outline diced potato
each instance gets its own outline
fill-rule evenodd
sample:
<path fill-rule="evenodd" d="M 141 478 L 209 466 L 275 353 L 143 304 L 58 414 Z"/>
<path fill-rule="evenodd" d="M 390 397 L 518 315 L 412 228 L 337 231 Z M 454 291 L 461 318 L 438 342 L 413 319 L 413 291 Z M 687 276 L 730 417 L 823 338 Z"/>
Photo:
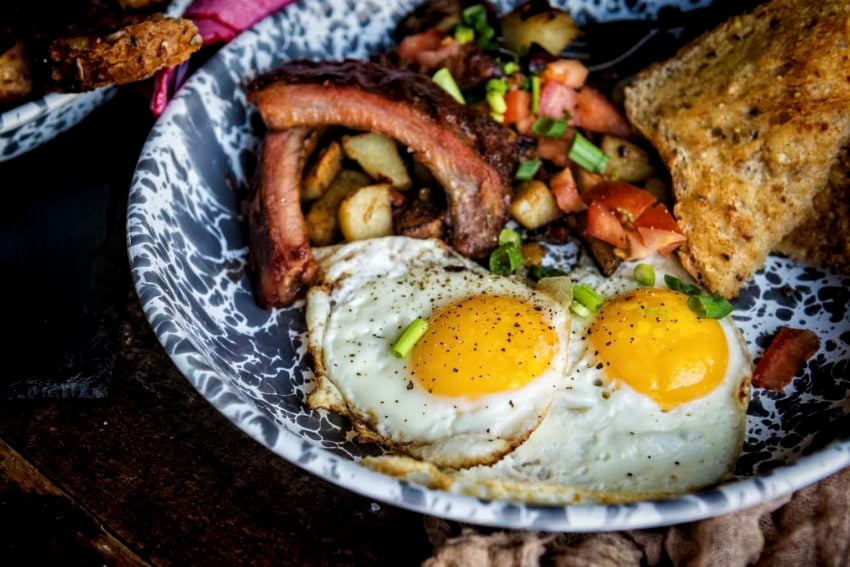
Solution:
<path fill-rule="evenodd" d="M 341 170 L 342 162 L 342 153 L 340 145 L 336 142 L 332 142 L 322 150 L 314 164 L 306 174 L 301 189 L 301 199 L 307 201 L 319 198 L 324 192 Z"/>
<path fill-rule="evenodd" d="M 645 150 L 623 139 L 606 134 L 602 139 L 601 148 L 609 159 L 608 165 L 605 171 L 606 176 L 614 180 L 630 183 L 641 183 L 650 178 L 654 173 L 654 169 L 651 163 L 649 155 Z"/>
<path fill-rule="evenodd" d="M 553 195 L 547 186 L 539 181 L 534 180 L 525 182 L 517 189 L 510 208 L 510 215 L 526 229 L 536 229 L 561 217 L 561 212 Z"/>
<path fill-rule="evenodd" d="M 347 242 L 392 235 L 393 226 L 392 211 L 390 201 L 390 192 L 391 188 L 389 184 L 378 184 L 363 187 L 346 197 L 340 205 L 338 215 L 339 222 L 342 233 Z"/>
<path fill-rule="evenodd" d="M 306 216 L 306 221 L 310 240 L 313 245 L 322 246 L 333 244 L 337 240 L 339 232 L 337 212 L 342 201 L 351 193 L 362 187 L 369 185 L 370 179 L 363 173 L 357 171 L 342 169 L 334 179 L 319 199 L 314 202 Z"/>
<path fill-rule="evenodd" d="M 506 45 L 510 49 L 521 54 L 527 51 L 532 43 L 536 43 L 553 55 L 558 55 L 579 33 L 578 27 L 568 14 L 554 8 L 540 10 L 539 2 L 531 2 L 521 6 L 501 19 L 501 26 Z"/>
<path fill-rule="evenodd" d="M 389 181 L 393 187 L 403 190 L 409 188 L 412 184 L 409 174 L 399 153 L 395 141 L 379 134 L 369 133 L 353 136 L 343 136 L 342 144 L 345 155 L 359 164 L 369 176 L 376 180 Z"/>

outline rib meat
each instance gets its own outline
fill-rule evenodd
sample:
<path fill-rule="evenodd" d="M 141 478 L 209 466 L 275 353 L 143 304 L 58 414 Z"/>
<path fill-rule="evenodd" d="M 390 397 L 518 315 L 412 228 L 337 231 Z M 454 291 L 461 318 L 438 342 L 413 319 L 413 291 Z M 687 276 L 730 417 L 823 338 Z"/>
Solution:
<path fill-rule="evenodd" d="M 464 255 L 476 258 L 484 257 L 496 244 L 498 233 L 506 221 L 510 195 L 510 179 L 516 160 L 514 137 L 510 130 L 458 103 L 426 77 L 406 70 L 391 69 L 372 63 L 359 61 L 327 62 L 298 61 L 290 63 L 255 80 L 250 86 L 250 99 L 257 105 L 266 124 L 272 130 L 333 125 L 380 133 L 393 138 L 408 147 L 419 161 L 428 167 L 443 187 L 447 196 L 453 246 Z"/>
<path fill-rule="evenodd" d="M 254 274 L 259 304 L 264 308 L 291 305 L 316 276 L 317 266 L 312 255 L 306 226 L 300 205 L 300 185 L 305 162 L 314 138 L 308 128 L 294 128 L 289 130 L 267 133 L 262 149 L 257 182 L 253 194 L 246 203 L 251 257 L 250 262 Z"/>

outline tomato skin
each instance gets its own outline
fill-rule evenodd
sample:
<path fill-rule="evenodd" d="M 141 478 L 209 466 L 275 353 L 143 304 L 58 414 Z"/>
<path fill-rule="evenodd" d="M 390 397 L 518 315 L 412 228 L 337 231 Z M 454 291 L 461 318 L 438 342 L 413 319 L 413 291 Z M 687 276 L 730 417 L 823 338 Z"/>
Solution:
<path fill-rule="evenodd" d="M 574 89 L 579 89 L 584 85 L 589 73 L 588 69 L 578 60 L 568 59 L 559 59 L 548 64 L 544 70 L 543 74 L 543 78 L 548 81 L 556 81 L 565 86 Z"/>
<path fill-rule="evenodd" d="M 628 240 L 626 232 L 614 213 L 598 202 L 594 201 L 589 204 L 587 211 L 586 226 L 584 233 L 587 236 L 591 236 L 608 243 L 621 250 L 627 250 Z"/>
<path fill-rule="evenodd" d="M 568 116 L 574 119 L 577 111 L 576 103 L 577 99 L 576 91 L 563 85 L 556 81 L 547 81 L 543 87 L 540 95 L 539 104 L 539 115 L 557 119 L 566 119 Z"/>
<path fill-rule="evenodd" d="M 504 117 L 504 124 L 517 124 L 533 117 L 531 113 L 531 93 L 521 90 L 512 90 L 505 95 L 505 100 L 507 108 Z"/>
<path fill-rule="evenodd" d="M 537 143 L 537 153 L 540 158 L 551 162 L 559 167 L 566 167 L 569 163 L 568 155 L 569 145 L 567 139 L 543 138 L 538 138 Z"/>
<path fill-rule="evenodd" d="M 570 213 L 580 211 L 584 209 L 585 205 L 578 193 L 577 187 L 570 168 L 564 168 L 562 171 L 553 176 L 550 183 L 551 189 L 555 197 L 559 208 L 565 213 Z"/>
<path fill-rule="evenodd" d="M 814 355 L 819 348 L 819 338 L 813 331 L 782 327 L 763 354 L 753 373 L 752 383 L 757 387 L 764 388 L 779 392 L 783 391 L 806 361 Z"/>
<path fill-rule="evenodd" d="M 617 215 L 620 220 L 626 220 L 626 225 L 630 225 L 638 219 L 657 201 L 651 193 L 624 182 L 608 181 L 596 185 L 590 190 L 589 201 L 598 202 Z"/>
<path fill-rule="evenodd" d="M 663 256 L 667 256 L 685 242 L 686 238 L 666 206 L 661 203 L 656 203 L 650 207 L 636 220 L 634 224 L 645 245 Z"/>
<path fill-rule="evenodd" d="M 682 234 L 682 231 L 669 211 L 663 203 L 657 202 L 643 212 L 635 223 L 635 226 L 644 227 L 675 232 Z"/>
<path fill-rule="evenodd" d="M 574 121 L 575 125 L 594 132 L 609 133 L 622 138 L 628 137 L 632 131 L 628 122 L 611 102 L 599 92 L 589 87 L 583 87 L 577 94 L 575 102 Z"/>

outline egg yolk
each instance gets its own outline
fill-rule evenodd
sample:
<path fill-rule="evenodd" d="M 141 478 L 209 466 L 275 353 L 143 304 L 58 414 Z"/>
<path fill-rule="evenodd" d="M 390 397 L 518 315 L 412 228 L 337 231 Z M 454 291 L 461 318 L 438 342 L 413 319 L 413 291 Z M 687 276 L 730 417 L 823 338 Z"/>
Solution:
<path fill-rule="evenodd" d="M 589 339 L 601 366 L 612 381 L 621 381 L 637 391 L 653 399 L 661 408 L 666 410 L 702 397 L 716 388 L 724 380 L 729 354 L 725 334 L 718 321 L 699 317 L 688 308 L 686 294 L 664 289 L 642 289 L 625 294 L 606 303 L 589 330 Z"/>
<path fill-rule="evenodd" d="M 434 395 L 476 397 L 520 388 L 537 378 L 549 365 L 556 352 L 559 339 L 543 308 L 510 296 L 478 295 L 449 304 L 435 311 L 428 319 L 429 329 L 413 348 L 409 365 L 412 375 L 419 385 Z"/>

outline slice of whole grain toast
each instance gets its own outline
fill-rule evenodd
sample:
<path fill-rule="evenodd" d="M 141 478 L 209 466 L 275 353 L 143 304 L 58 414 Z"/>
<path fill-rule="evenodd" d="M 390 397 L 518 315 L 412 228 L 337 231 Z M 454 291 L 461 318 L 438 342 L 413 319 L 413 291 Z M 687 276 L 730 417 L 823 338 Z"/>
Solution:
<path fill-rule="evenodd" d="M 674 58 L 644 70 L 626 91 L 626 110 L 631 121 L 655 146 L 671 171 L 676 202 L 674 213 L 688 240 L 678 253 L 684 266 L 704 287 L 732 298 L 782 239 L 815 212 L 814 198 L 828 186 L 832 170 L 850 140 L 850 4 L 845 0 L 772 0 L 746 15 L 735 17 L 683 48 Z"/>

